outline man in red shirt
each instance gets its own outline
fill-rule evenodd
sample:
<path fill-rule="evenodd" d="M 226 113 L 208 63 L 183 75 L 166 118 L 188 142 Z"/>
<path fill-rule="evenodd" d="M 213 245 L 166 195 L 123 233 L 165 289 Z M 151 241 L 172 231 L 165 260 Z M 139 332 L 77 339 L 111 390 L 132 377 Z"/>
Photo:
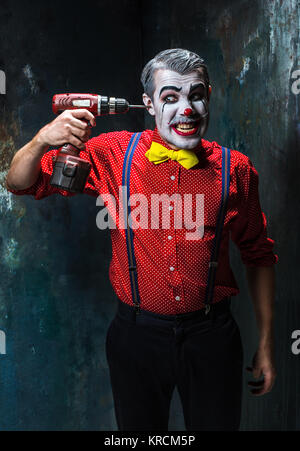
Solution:
<path fill-rule="evenodd" d="M 181 398 L 187 430 L 237 430 L 240 422 L 242 383 L 243 351 L 238 327 L 230 311 L 230 298 L 239 291 L 229 263 L 229 236 L 238 246 L 246 269 L 260 334 L 259 344 L 250 370 L 258 381 L 249 383 L 253 387 L 252 394 L 261 395 L 271 391 L 275 378 L 273 346 L 274 263 L 278 261 L 272 250 L 274 243 L 267 235 L 266 220 L 260 206 L 258 190 L 258 174 L 249 158 L 235 150 L 226 153 L 218 143 L 203 139 L 209 123 L 209 100 L 211 92 L 207 67 L 197 54 L 183 49 L 162 51 L 145 66 L 141 78 L 144 88 L 143 100 L 150 114 L 155 116 L 156 129 L 143 131 L 138 137 L 127 131 L 106 133 L 90 139 L 85 119 L 95 126 L 95 118 L 86 110 L 66 111 L 40 130 L 37 135 L 14 156 L 7 178 L 7 189 L 16 194 L 32 194 L 37 199 L 56 193 L 67 197 L 75 194 L 50 185 L 49 181 L 53 168 L 52 158 L 59 150 L 48 150 L 49 146 L 58 147 L 68 142 L 80 148 L 80 156 L 91 163 L 92 169 L 84 189 L 86 194 L 107 199 L 113 194 L 116 204 L 108 202 L 107 209 L 114 221 L 111 227 L 112 255 L 109 271 L 110 280 L 118 299 L 117 313 L 108 330 L 106 347 L 118 426 L 120 430 L 167 430 L 171 396 L 176 385 Z M 129 168 L 130 204 L 139 203 L 138 214 L 131 214 L 131 237 L 120 223 L 124 220 L 119 194 L 126 178 L 126 157 L 133 148 L 135 144 Z M 226 160 L 228 173 L 228 198 L 226 204 L 219 204 L 223 194 Z M 221 223 L 218 253 L 212 259 L 220 216 Z M 166 204 L 169 215 L 167 224 L 161 224 Z M 202 216 L 197 217 L 198 199 L 203 201 Z M 215 268 L 215 276 L 209 282 L 211 267 Z M 213 288 L 207 302 L 208 285 Z M 190 195 L 188 205 L 185 195 Z M 154 209 L 152 201 L 158 201 Z"/>

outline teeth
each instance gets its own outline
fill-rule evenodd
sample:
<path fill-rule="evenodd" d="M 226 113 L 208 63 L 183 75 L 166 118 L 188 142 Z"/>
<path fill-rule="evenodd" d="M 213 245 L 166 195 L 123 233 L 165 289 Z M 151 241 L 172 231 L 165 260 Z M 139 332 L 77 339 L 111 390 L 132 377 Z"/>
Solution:
<path fill-rule="evenodd" d="M 195 124 L 193 123 L 188 123 L 190 124 L 184 123 L 180 124 L 177 124 L 176 127 L 178 130 L 193 130 L 191 129 L 195 128 Z"/>

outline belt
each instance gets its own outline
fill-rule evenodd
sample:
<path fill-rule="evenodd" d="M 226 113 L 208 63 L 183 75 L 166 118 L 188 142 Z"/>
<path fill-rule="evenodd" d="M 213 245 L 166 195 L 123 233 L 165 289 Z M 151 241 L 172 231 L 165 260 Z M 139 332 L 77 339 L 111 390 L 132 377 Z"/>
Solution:
<path fill-rule="evenodd" d="M 143 320 L 150 320 L 148 321 L 160 325 L 164 325 L 169 326 L 175 323 L 189 322 L 189 320 L 203 321 L 214 318 L 221 314 L 230 312 L 231 297 L 226 297 L 221 300 L 210 305 L 210 310 L 208 314 L 205 307 L 195 311 L 184 313 L 169 315 L 155 313 L 141 308 L 137 315 L 135 307 L 125 303 L 118 298 L 117 317 L 125 319 L 134 322 L 143 322 Z"/>

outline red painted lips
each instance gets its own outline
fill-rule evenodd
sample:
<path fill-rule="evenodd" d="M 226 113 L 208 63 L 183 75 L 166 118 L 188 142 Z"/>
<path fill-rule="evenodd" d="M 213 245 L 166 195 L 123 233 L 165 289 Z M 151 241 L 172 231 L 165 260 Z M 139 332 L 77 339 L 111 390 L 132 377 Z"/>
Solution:
<path fill-rule="evenodd" d="M 172 125 L 171 127 L 178 135 L 185 136 L 190 136 L 196 134 L 198 130 L 200 123 L 200 121 L 198 121 L 194 123 L 195 125 L 195 127 L 186 129 L 186 131 L 185 132 L 182 128 L 180 131 L 177 127 L 179 124 L 175 125 Z"/>

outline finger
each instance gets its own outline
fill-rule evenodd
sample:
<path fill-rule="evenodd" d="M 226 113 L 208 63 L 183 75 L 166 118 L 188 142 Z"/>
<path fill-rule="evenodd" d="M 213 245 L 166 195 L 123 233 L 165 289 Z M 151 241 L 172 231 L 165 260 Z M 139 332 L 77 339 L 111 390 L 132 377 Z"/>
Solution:
<path fill-rule="evenodd" d="M 76 109 L 78 110 L 73 110 L 71 111 L 72 115 L 73 116 L 78 119 L 83 119 L 83 118 L 91 122 L 91 123 L 94 127 L 96 124 L 95 118 L 93 114 L 87 110 L 85 109 Z"/>
<path fill-rule="evenodd" d="M 81 140 L 83 139 L 86 133 L 85 131 L 76 127 L 71 127 L 71 133 L 75 136 Z"/>
<path fill-rule="evenodd" d="M 69 128 L 70 135 L 71 134 L 73 135 L 82 141 L 86 140 L 84 139 L 89 137 L 89 130 L 83 130 L 79 128 L 71 126 Z"/>
<path fill-rule="evenodd" d="M 80 139 L 84 142 L 87 142 L 89 139 L 91 134 L 91 130 L 89 129 L 87 131 L 86 129 L 84 136 Z"/>
<path fill-rule="evenodd" d="M 88 128 L 85 133 L 87 141 L 90 137 L 91 135 L 91 133 L 92 133 L 90 128 Z"/>
<path fill-rule="evenodd" d="M 251 386 L 258 388 L 260 388 L 263 384 L 264 386 L 264 380 L 260 380 L 262 381 L 256 381 L 258 382 L 252 381 L 248 381 L 248 385 Z"/>
<path fill-rule="evenodd" d="M 263 387 L 257 388 L 251 390 L 251 393 L 256 396 L 261 396 L 267 393 L 267 391 L 265 387 L 265 384 Z"/>
<path fill-rule="evenodd" d="M 87 142 L 89 140 L 90 136 L 91 133 L 89 129 L 85 131 L 80 130 L 75 128 L 73 134 L 73 135 L 79 139 L 83 142 Z"/>
<path fill-rule="evenodd" d="M 273 373 L 267 373 L 264 377 L 264 382 L 262 387 L 251 390 L 252 394 L 253 394 L 257 396 L 261 396 L 271 391 L 272 387 L 274 383 L 274 378 L 272 374 Z"/>
<path fill-rule="evenodd" d="M 69 143 L 81 150 L 84 150 L 85 148 L 85 144 L 79 139 L 75 136 L 74 135 L 70 135 L 72 136 L 68 139 Z"/>
<path fill-rule="evenodd" d="M 261 368 L 253 368 L 253 369 L 252 373 L 254 378 L 257 379 L 261 377 L 262 376 L 262 372 Z"/>
<path fill-rule="evenodd" d="M 253 389 L 252 388 L 251 393 L 256 396 L 260 396 L 264 393 L 262 393 L 262 389 Z"/>
<path fill-rule="evenodd" d="M 72 126 L 68 123 L 66 123 L 64 127 L 67 132 L 66 136 L 66 140 L 71 143 L 71 138 L 74 137 L 83 143 L 87 141 L 88 141 L 90 134 L 90 129 L 84 130 Z M 85 146 L 81 147 L 79 148 L 84 148 Z"/>
<path fill-rule="evenodd" d="M 83 130 L 87 130 L 89 126 L 87 121 L 83 120 L 80 120 L 74 117 L 72 117 L 71 121 L 70 119 L 70 124 L 75 127 L 79 128 Z"/>

